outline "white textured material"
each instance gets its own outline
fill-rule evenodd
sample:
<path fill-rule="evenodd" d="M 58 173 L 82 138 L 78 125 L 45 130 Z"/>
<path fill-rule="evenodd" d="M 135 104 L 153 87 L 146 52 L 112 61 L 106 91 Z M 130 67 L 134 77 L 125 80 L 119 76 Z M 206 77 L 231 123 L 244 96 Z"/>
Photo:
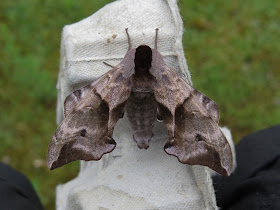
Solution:
<path fill-rule="evenodd" d="M 217 209 L 214 192 L 209 170 L 202 166 L 192 166 L 181 164 L 175 157 L 167 155 L 163 149 L 167 139 L 167 130 L 163 123 L 155 123 L 154 137 L 151 141 L 150 146 L 147 150 L 140 150 L 132 138 L 132 132 L 126 116 L 115 125 L 113 138 L 117 141 L 116 149 L 111 153 L 104 155 L 100 161 L 81 162 L 80 175 L 71 181 L 57 187 L 56 206 L 58 210 L 65 209 L 69 210 L 76 209 L 172 209 Z M 182 46 L 183 26 L 176 0 L 119 0 L 106 6 L 91 16 L 77 23 L 64 27 L 62 35 L 61 52 L 61 63 L 58 84 L 57 124 L 63 120 L 63 102 L 67 95 L 108 71 L 111 68 L 103 64 L 104 61 L 112 65 L 117 65 L 124 56 L 128 48 L 125 28 L 128 28 L 133 47 L 137 47 L 141 44 L 147 44 L 153 48 L 155 37 L 155 29 L 159 27 L 158 50 L 164 57 L 165 62 L 191 85 L 190 77 Z"/>

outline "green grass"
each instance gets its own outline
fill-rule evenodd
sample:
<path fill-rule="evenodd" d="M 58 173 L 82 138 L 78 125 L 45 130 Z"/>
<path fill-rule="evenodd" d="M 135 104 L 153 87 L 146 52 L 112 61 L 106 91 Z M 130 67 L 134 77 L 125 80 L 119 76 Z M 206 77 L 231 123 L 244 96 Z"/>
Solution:
<path fill-rule="evenodd" d="M 0 160 L 7 162 L 13 167 L 22 172 L 30 179 L 46 209 L 54 209 L 55 188 L 57 184 L 66 182 L 76 176 L 79 166 L 77 161 L 53 171 L 48 170 L 44 162 L 49 141 L 56 128 L 55 120 L 56 92 L 55 86 L 59 67 L 59 54 L 61 31 L 64 25 L 76 22 L 90 15 L 107 3 L 112 1 L 36 0 L 15 1 L 1 0 L 0 5 L 0 104 L 1 111 L 0 120 Z M 280 113 L 280 73 L 278 69 L 280 65 L 280 45 L 279 41 L 280 33 L 280 2 L 259 0 L 243 1 L 238 0 L 225 2 L 217 0 L 209 1 L 204 0 L 198 1 L 188 0 L 179 2 L 186 31 L 184 35 L 184 47 L 194 86 L 217 102 L 220 109 L 221 117 L 220 125 L 226 125 L 231 129 L 235 142 L 248 133 L 279 123 Z"/>
<path fill-rule="evenodd" d="M 220 125 L 227 125 L 231 129 L 235 142 L 248 133 L 279 123 L 280 115 L 280 72 L 278 69 L 280 65 L 280 45 L 279 41 L 280 33 L 280 3 L 260 0 L 223 2 L 225 1 L 211 1 L 211 4 L 204 0 L 199 2 L 191 0 L 186 1 L 181 1 L 181 9 L 186 30 L 184 38 L 184 44 L 186 55 L 191 72 L 194 86 L 216 101 L 220 109 L 221 119 Z"/>

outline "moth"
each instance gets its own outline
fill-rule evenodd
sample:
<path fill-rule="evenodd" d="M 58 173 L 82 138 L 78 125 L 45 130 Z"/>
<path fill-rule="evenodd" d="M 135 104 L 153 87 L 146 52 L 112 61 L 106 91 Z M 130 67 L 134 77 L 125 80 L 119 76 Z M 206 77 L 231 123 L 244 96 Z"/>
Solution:
<path fill-rule="evenodd" d="M 127 29 L 126 30 L 129 48 L 121 63 L 95 81 L 73 92 L 64 101 L 64 114 L 65 118 L 54 134 L 48 147 L 47 164 L 50 169 L 54 169 L 75 160 L 99 160 L 105 154 L 114 150 L 116 143 L 112 136 L 115 124 L 126 112 L 133 131 L 133 138 L 140 149 L 147 149 L 153 136 L 153 125 L 156 119 L 163 120 L 168 130 L 168 140 L 164 147 L 166 153 L 177 157 L 180 162 L 185 164 L 206 166 L 225 176 L 229 176 L 233 168 L 233 161 L 230 146 L 218 125 L 219 119 L 219 111 L 215 102 L 189 85 L 165 64 L 162 56 L 157 49 L 158 28 L 156 29 L 155 48 L 153 49 L 145 44 L 133 49 Z"/>

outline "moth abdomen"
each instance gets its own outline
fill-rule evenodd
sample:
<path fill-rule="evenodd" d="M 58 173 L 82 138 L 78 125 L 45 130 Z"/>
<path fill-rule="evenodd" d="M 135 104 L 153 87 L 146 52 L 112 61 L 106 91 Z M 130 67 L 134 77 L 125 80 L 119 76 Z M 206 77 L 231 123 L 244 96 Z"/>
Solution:
<path fill-rule="evenodd" d="M 157 105 L 155 97 L 153 93 L 151 92 L 132 92 L 127 102 L 126 106 L 126 110 L 129 121 L 130 121 L 133 132 L 133 137 L 137 144 L 139 148 L 143 148 L 147 149 L 149 145 L 149 142 L 153 136 L 153 126 L 156 119 L 157 113 Z"/>

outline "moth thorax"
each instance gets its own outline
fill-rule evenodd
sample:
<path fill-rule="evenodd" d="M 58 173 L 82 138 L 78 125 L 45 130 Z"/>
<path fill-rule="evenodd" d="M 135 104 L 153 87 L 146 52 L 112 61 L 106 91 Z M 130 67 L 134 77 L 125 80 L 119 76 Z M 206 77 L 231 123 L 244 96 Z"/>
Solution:
<path fill-rule="evenodd" d="M 150 70 L 152 59 L 152 51 L 150 47 L 146 45 L 142 45 L 137 48 L 136 49 L 134 63 L 135 61 L 135 74 L 138 74 L 149 73 L 149 68 Z"/>

